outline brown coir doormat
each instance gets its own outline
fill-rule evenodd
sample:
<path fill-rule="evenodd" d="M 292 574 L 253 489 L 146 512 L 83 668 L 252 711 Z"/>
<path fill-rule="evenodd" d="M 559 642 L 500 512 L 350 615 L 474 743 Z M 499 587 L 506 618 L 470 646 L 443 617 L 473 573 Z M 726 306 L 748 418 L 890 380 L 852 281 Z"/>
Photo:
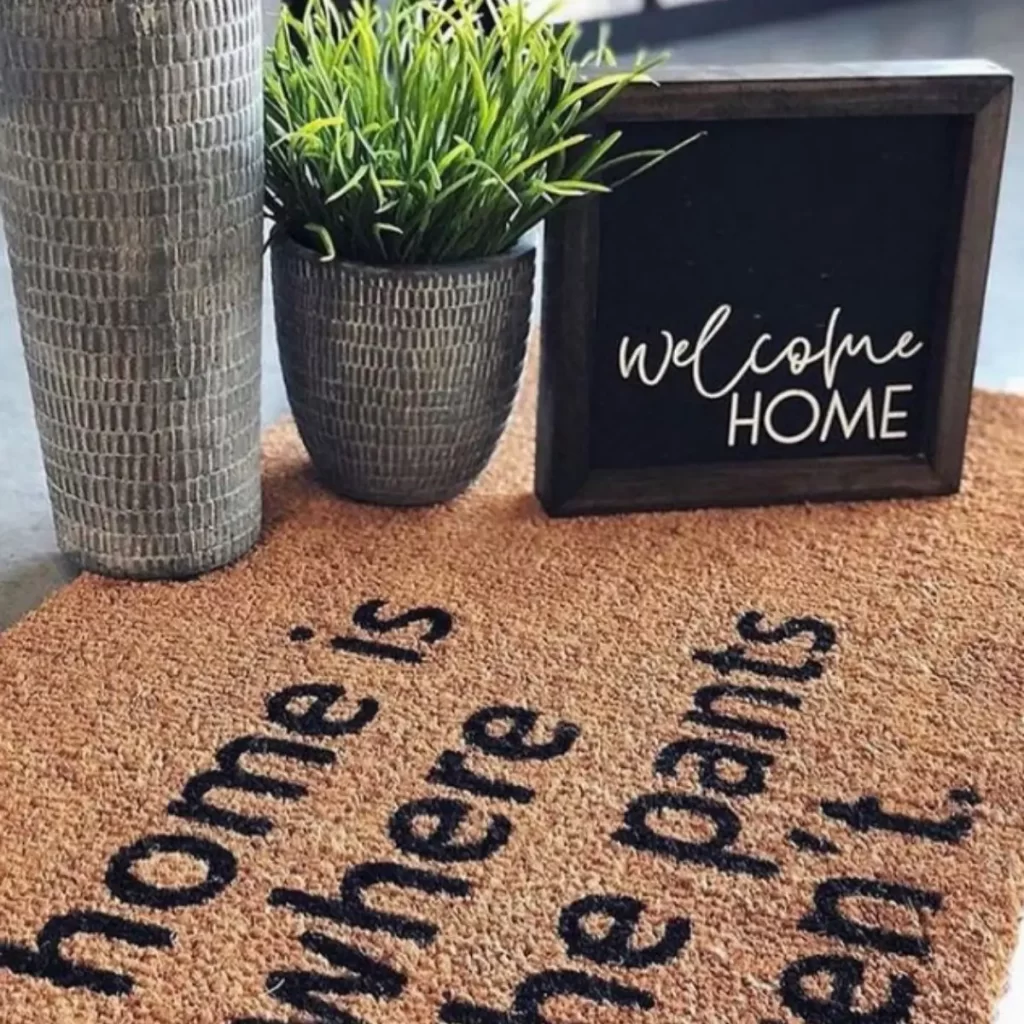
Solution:
<path fill-rule="evenodd" d="M 4 1024 L 249 1024 L 294 1021 L 390 1024 L 986 1024 L 1006 974 L 1024 893 L 1024 401 L 982 395 L 976 406 L 966 492 L 951 500 L 547 522 L 531 497 L 529 410 L 522 412 L 495 467 L 472 495 L 448 508 L 413 512 L 354 507 L 316 488 L 294 435 L 277 431 L 267 441 L 268 528 L 262 546 L 245 563 L 196 583 L 135 586 L 84 577 L 0 641 L 0 1016 Z"/>

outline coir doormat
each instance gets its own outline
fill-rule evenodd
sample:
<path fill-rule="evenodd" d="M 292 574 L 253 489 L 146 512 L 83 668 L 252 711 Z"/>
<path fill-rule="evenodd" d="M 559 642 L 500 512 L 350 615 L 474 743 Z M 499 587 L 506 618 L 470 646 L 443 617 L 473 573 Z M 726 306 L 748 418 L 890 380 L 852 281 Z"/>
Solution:
<path fill-rule="evenodd" d="M 263 1024 L 292 1021 L 394 1024 L 987 1024 L 1004 981 L 1024 892 L 1024 401 L 983 395 L 977 400 L 966 492 L 949 500 L 547 522 L 530 496 L 532 447 L 525 408 L 485 482 L 450 508 L 410 512 L 353 507 L 316 488 L 293 434 L 277 431 L 267 441 L 268 533 L 245 563 L 196 583 L 136 586 L 83 577 L 0 641 L 0 1018 L 4 1024 Z"/>

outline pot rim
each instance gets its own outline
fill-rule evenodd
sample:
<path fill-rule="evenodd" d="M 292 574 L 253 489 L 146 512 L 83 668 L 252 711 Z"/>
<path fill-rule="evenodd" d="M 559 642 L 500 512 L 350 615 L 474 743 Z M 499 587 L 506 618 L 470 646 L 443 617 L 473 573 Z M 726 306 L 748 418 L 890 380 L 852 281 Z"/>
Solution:
<path fill-rule="evenodd" d="M 325 269 L 337 267 L 367 273 L 378 273 L 384 276 L 399 274 L 432 275 L 447 273 L 462 273 L 488 269 L 494 266 L 515 261 L 536 253 L 536 246 L 521 239 L 505 252 L 463 261 L 429 264 L 376 264 L 340 259 L 323 261 L 316 252 L 303 245 L 287 234 L 283 233 L 272 241 L 271 249 L 285 250 L 286 254 Z"/>

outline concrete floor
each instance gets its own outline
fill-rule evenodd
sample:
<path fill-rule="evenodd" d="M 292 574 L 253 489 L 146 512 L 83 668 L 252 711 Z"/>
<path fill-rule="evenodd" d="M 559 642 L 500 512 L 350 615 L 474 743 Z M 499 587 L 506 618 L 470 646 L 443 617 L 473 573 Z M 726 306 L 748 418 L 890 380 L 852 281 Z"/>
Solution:
<path fill-rule="evenodd" d="M 672 59 L 695 63 L 856 60 L 967 56 L 987 56 L 1024 75 L 1024 4 L 1019 0 L 913 0 L 889 5 L 832 13 L 790 24 L 779 24 L 673 46 Z M 17 327 L 6 252 L 0 259 L 0 629 L 14 621 L 74 573 L 56 551 Z M 1024 310 L 1024 102 L 1015 114 L 998 228 L 977 377 L 979 386 L 1024 391 L 1024 351 L 1016 321 Z M 286 409 L 274 345 L 272 322 L 268 303 L 264 344 L 264 421 L 273 421 Z M 1014 970 L 1015 981 L 998 1017 L 999 1024 L 1024 1022 L 1024 947 Z"/>

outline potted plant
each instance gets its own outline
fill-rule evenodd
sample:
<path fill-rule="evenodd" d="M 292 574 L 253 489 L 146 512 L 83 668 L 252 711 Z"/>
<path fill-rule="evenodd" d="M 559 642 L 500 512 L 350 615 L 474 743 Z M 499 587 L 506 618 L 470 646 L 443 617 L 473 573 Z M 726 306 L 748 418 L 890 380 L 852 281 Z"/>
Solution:
<path fill-rule="evenodd" d="M 284 9 L 265 67 L 267 214 L 274 222 L 271 239 L 277 331 L 285 382 L 298 428 L 320 477 L 343 496 L 383 504 L 410 505 L 443 502 L 464 490 L 486 466 L 504 429 L 518 386 L 526 349 L 534 275 L 534 251 L 521 239 L 557 205 L 570 198 L 611 188 L 611 171 L 630 176 L 669 154 L 665 151 L 617 154 L 618 135 L 595 136 L 585 124 L 626 85 L 645 77 L 653 62 L 641 59 L 626 70 L 609 66 L 606 48 L 578 61 L 572 54 L 580 30 L 528 14 L 520 0 L 397 0 L 386 9 L 358 0 L 344 12 L 331 0 L 310 0 L 301 19 Z M 583 76 L 587 64 L 601 64 L 597 74 Z"/>
<path fill-rule="evenodd" d="M 224 565 L 247 551 L 260 532 L 261 508 L 259 468 L 263 156 L 260 71 L 263 52 L 260 0 L 0 0 L 0 198 L 21 330 L 59 547 L 81 567 L 123 577 L 184 577 Z"/>

